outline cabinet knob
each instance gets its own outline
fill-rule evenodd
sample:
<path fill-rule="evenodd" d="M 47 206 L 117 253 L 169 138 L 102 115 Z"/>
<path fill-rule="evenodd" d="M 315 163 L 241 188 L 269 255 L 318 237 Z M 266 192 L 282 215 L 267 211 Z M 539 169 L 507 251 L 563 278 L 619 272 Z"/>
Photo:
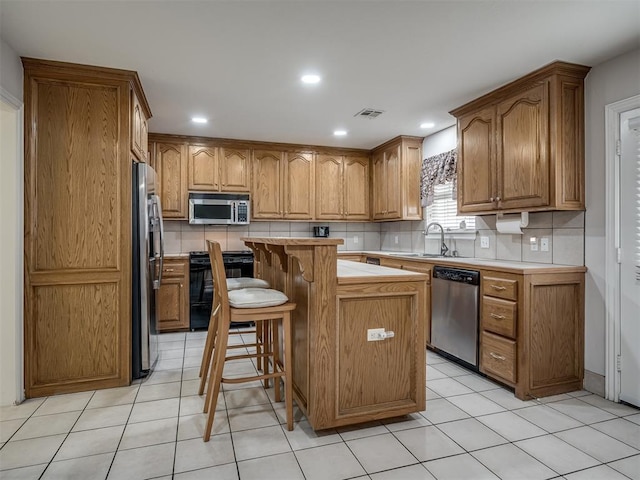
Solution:
<path fill-rule="evenodd" d="M 183 289 L 183 284 L 182 283 L 179 285 L 181 289 L 182 287 Z"/>
<path fill-rule="evenodd" d="M 490 197 L 490 202 L 493 203 L 494 201 L 494 197 Z"/>
<path fill-rule="evenodd" d="M 500 202 L 501 201 L 501 197 L 499 196 L 497 196 L 496 199 L 497 202 Z"/>

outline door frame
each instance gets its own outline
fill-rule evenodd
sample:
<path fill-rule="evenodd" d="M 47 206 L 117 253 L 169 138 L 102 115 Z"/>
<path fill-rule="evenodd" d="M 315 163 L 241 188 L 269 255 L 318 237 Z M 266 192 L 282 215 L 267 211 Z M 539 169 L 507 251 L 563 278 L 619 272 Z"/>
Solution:
<path fill-rule="evenodd" d="M 629 98 L 605 105 L 605 167 L 606 171 L 605 182 L 606 191 L 605 196 L 605 283 L 606 287 L 605 304 L 606 323 L 605 338 L 605 398 L 618 403 L 621 384 L 621 377 L 617 367 L 617 359 L 621 352 L 621 309 L 619 293 L 620 287 L 620 265 L 618 261 L 618 251 L 620 247 L 620 215 L 619 190 L 620 156 L 617 149 L 621 137 L 620 126 L 620 114 L 626 111 L 640 108 L 640 95 L 636 95 Z"/>
<path fill-rule="evenodd" d="M 15 110 L 17 119 L 16 132 L 16 148 L 15 157 L 18 164 L 15 179 L 17 187 L 16 203 L 19 213 L 15 232 L 13 232 L 16 247 L 15 252 L 16 258 L 22 259 L 24 255 L 24 137 L 24 105 L 22 101 L 14 96 L 0 85 L 0 100 Z M 20 261 L 18 266 L 13 273 L 16 288 L 15 311 L 15 376 L 15 405 L 25 400 L 24 391 L 24 274 L 24 262 Z"/>

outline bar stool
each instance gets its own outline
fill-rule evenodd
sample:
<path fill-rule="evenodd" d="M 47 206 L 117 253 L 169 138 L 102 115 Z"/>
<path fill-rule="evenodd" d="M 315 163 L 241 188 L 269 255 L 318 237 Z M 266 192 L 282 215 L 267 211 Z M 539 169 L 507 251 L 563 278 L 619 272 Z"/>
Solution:
<path fill-rule="evenodd" d="M 208 330 L 199 374 L 200 382 L 198 394 L 203 395 L 205 385 L 209 370 L 213 349 L 213 338 L 215 338 L 215 332 L 212 335 L 212 326 L 214 331 L 216 326 L 210 321 Z M 270 288 L 269 283 L 262 279 L 247 277 L 241 277 L 237 278 L 231 278 L 226 280 L 227 290 L 230 291 L 246 288 Z M 256 343 L 248 346 L 255 346 L 259 354 L 263 344 L 262 339 L 264 335 L 263 329 L 254 329 L 256 330 L 234 331 L 228 333 L 235 335 L 254 333 L 256 334 Z M 258 370 L 262 370 L 262 358 L 258 358 Z"/>
<path fill-rule="evenodd" d="M 275 401 L 281 401 L 280 378 L 284 379 L 286 417 L 288 430 L 293 430 L 293 394 L 291 373 L 292 367 L 292 357 L 291 312 L 297 305 L 288 301 L 287 296 L 277 290 L 250 288 L 228 291 L 220 244 L 212 241 L 207 241 L 211 263 L 214 285 L 214 295 L 212 313 L 206 342 L 212 345 L 213 357 L 209 374 L 204 410 L 208 414 L 203 439 L 209 441 L 215 414 L 215 407 L 222 383 L 234 384 L 274 378 Z M 250 354 L 227 356 L 227 350 L 237 346 L 228 346 L 229 326 L 231 322 L 247 322 L 254 321 L 258 330 L 258 325 L 267 324 L 269 335 L 262 339 L 266 346 L 263 351 Z M 223 371 L 225 362 L 232 359 L 263 358 L 264 374 L 238 378 L 224 378 Z M 280 357 L 279 334 L 281 330 L 284 353 L 284 363 Z M 273 366 L 273 373 L 269 373 L 269 359 Z"/>

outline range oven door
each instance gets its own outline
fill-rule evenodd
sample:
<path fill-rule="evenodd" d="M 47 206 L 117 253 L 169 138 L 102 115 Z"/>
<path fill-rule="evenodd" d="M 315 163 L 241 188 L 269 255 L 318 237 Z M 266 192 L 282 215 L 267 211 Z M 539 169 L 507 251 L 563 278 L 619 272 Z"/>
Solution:
<path fill-rule="evenodd" d="M 190 257 L 190 284 L 189 288 L 190 304 L 190 330 L 208 329 L 213 299 L 213 282 L 209 255 L 205 252 L 191 252 Z M 253 277 L 253 257 L 251 253 L 243 252 L 223 252 L 223 261 L 227 278 L 246 277 Z"/>
<path fill-rule="evenodd" d="M 208 256 L 196 256 L 190 255 L 190 279 L 189 290 L 190 312 L 190 330 L 208 328 L 210 317 L 213 299 L 213 282 L 210 262 Z"/>

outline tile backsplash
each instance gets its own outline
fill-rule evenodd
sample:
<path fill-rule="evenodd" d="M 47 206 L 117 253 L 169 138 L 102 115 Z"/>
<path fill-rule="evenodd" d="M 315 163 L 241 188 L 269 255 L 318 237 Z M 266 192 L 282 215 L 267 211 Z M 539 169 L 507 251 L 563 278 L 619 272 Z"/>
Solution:
<path fill-rule="evenodd" d="M 249 236 L 312 237 L 313 226 L 329 225 L 331 238 L 344 238 L 345 243 L 337 248 L 341 251 L 374 251 L 378 250 L 429 253 L 438 253 L 440 248 L 437 231 L 433 229 L 427 238 L 423 233 L 427 223 L 423 220 L 378 223 L 368 222 L 253 222 L 247 226 L 213 226 L 191 225 L 184 221 L 167 220 L 165 224 L 165 251 L 170 254 L 184 253 L 206 249 L 205 240 L 212 239 L 221 243 L 223 250 L 242 250 L 247 249 L 239 238 Z M 502 234 L 496 231 L 495 215 L 476 216 L 476 230 L 461 235 L 445 233 L 445 242 L 451 251 L 456 251 L 462 257 L 573 265 L 584 265 L 584 212 L 556 212 L 533 213 L 529 214 L 529 226 L 523 229 L 523 235 Z M 548 238 L 548 251 L 541 251 L 541 238 Z M 481 248 L 481 237 L 489 237 L 489 248 Z M 537 250 L 532 250 L 531 237 L 535 238 Z"/>
<path fill-rule="evenodd" d="M 203 251 L 206 247 L 206 240 L 217 240 L 221 245 L 223 250 L 231 251 L 247 249 L 240 238 L 247 236 L 306 237 L 312 237 L 313 226 L 328 225 L 330 230 L 330 237 L 344 239 L 345 243 L 338 246 L 338 250 L 362 251 L 367 250 L 376 251 L 380 250 L 381 242 L 380 232 L 382 224 L 370 222 L 366 223 L 360 222 L 262 222 L 254 221 L 246 226 L 219 226 L 191 225 L 184 221 L 177 221 L 165 220 L 165 250 L 168 254 L 187 253 L 191 251 Z"/>
<path fill-rule="evenodd" d="M 585 229 L 584 222 L 585 216 L 583 211 L 555 211 L 530 213 L 528 226 L 522 229 L 523 235 L 502 234 L 496 230 L 496 215 L 476 216 L 475 230 L 478 234 L 466 233 L 462 235 L 445 233 L 445 242 L 451 251 L 455 250 L 463 257 L 555 264 L 584 265 L 584 243 Z M 390 222 L 382 224 L 381 233 L 381 250 L 434 253 L 438 253 L 440 249 L 439 232 L 434 228 L 426 238 L 423 234 L 427 221 Z M 481 248 L 481 237 L 487 237 L 489 241 L 489 248 Z M 548 239 L 548 251 L 542 251 L 541 243 L 542 238 Z M 535 238 L 536 251 L 531 249 L 531 238 Z"/>

